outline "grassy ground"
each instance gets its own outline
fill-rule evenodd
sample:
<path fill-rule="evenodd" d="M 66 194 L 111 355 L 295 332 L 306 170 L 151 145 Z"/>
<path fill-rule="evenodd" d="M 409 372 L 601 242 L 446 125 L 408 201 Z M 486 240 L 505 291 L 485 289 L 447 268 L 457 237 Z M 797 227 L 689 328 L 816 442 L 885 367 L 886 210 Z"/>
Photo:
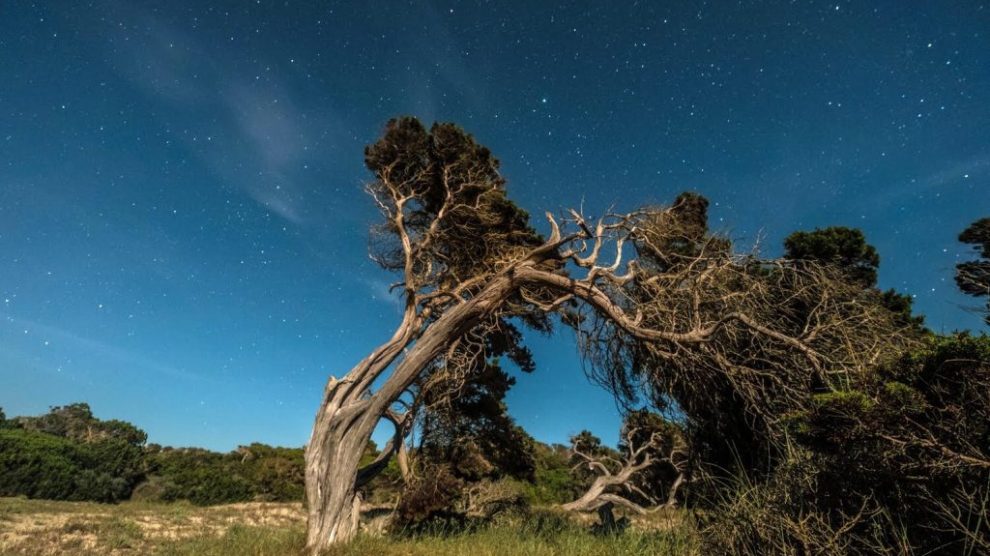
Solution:
<path fill-rule="evenodd" d="M 304 516 L 301 506 L 294 504 L 245 504 L 200 508 L 184 504 L 159 504 L 129 503 L 109 505 L 0 498 L 0 555 L 42 555 L 117 556 L 150 554 L 172 556 L 271 556 L 300 554 L 304 544 Z M 448 555 L 493 556 L 691 555 L 697 552 L 691 531 L 678 514 L 656 515 L 647 520 L 636 520 L 631 528 L 618 535 L 595 535 L 585 520 L 541 509 L 526 515 L 506 517 L 493 524 L 468 531 L 434 531 L 429 533 L 380 536 L 363 535 L 350 544 L 332 550 L 327 556 L 444 556 Z"/>
<path fill-rule="evenodd" d="M 292 554 L 303 539 L 304 514 L 299 504 L 241 504 L 203 508 L 180 503 L 171 504 L 124 503 L 117 505 L 0 498 L 0 555 L 52 555 L 73 554 L 82 556 L 109 555 L 180 554 Z M 212 544 L 222 547 L 209 551 L 197 551 L 196 546 Z M 237 542 L 229 552 L 218 551 L 229 541 Z"/>

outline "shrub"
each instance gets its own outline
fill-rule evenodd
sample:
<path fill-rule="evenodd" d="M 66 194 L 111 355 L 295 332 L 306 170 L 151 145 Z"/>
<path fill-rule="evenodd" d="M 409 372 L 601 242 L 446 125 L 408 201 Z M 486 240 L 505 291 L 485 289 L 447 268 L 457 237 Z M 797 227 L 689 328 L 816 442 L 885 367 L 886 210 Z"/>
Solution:
<path fill-rule="evenodd" d="M 791 414 L 787 418 L 793 441 L 763 479 L 747 480 L 714 502 L 706 532 L 713 549 L 742 554 L 864 554 L 916 552 L 926 554 L 990 553 L 990 525 L 986 518 L 990 509 L 990 337 L 959 335 L 929 338 L 925 345 L 849 384 L 846 390 L 816 394 L 806 410 Z"/>
<path fill-rule="evenodd" d="M 8 428 L 0 430 L 0 496 L 23 496 L 61 500 L 86 500 L 102 502 L 115 502 L 128 498 L 133 488 L 141 477 L 141 449 L 131 444 L 114 438 L 87 443 L 78 442 L 38 431 Z"/>
<path fill-rule="evenodd" d="M 460 497 L 464 483 L 459 479 L 444 465 L 429 465 L 405 487 L 396 510 L 396 525 L 406 528 L 417 528 L 431 521 L 450 519 L 464 521 L 452 509 Z"/>
<path fill-rule="evenodd" d="M 304 490 L 304 469 L 302 449 L 278 448 L 257 443 L 226 454 L 195 448 L 168 448 L 150 447 L 145 458 L 147 473 L 154 481 L 155 485 L 142 489 L 141 495 L 146 499 L 167 501 L 186 500 L 198 505 L 222 504 L 253 500 L 274 501 L 301 501 Z"/>

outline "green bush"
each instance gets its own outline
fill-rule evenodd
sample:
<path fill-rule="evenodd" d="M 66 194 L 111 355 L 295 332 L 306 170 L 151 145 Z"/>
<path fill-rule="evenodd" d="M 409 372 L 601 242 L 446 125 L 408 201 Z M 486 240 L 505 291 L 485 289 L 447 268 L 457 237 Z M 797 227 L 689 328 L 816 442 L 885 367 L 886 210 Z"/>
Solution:
<path fill-rule="evenodd" d="M 144 446 L 147 435 L 132 424 L 117 420 L 103 421 L 94 417 L 87 403 L 78 403 L 53 408 L 43 416 L 6 419 L 0 411 L 0 496 L 25 496 L 44 499 L 115 502 L 133 497 L 150 501 L 187 500 L 199 506 L 252 500 L 273 501 L 297 501 L 302 499 L 304 491 L 304 464 L 302 448 L 281 448 L 255 444 L 224 454 L 201 449 L 183 449 L 163 448 L 157 445 Z"/>
<path fill-rule="evenodd" d="M 534 441 L 533 451 L 535 459 L 534 481 L 523 483 L 523 489 L 529 503 L 536 505 L 546 505 L 566 503 L 571 501 L 578 495 L 582 485 L 571 470 L 569 449 L 559 444 L 549 445 Z"/>
<path fill-rule="evenodd" d="M 756 473 L 713 504 L 707 531 L 712 553 L 755 554 L 847 554 L 901 553 L 904 547 L 921 554 L 990 554 L 990 424 L 990 336 L 957 335 L 929 337 L 923 346 L 862 377 L 845 390 L 814 395 L 807 409 L 787 416 L 793 440 L 767 475 Z"/>
<path fill-rule="evenodd" d="M 83 443 L 41 432 L 14 428 L 0 429 L 0 496 L 18 496 L 62 500 L 86 500 L 102 502 L 115 502 L 128 498 L 133 488 L 141 477 L 141 448 L 113 438 L 87 443 Z"/>
<path fill-rule="evenodd" d="M 257 500 L 268 501 L 300 501 L 304 492 L 304 465 L 302 449 L 272 447 L 260 444 L 254 444 L 226 454 L 195 448 L 164 448 L 149 445 L 145 455 L 145 469 L 154 486 L 140 489 L 143 499 L 164 501 L 187 500 L 198 505 L 209 505 Z"/>

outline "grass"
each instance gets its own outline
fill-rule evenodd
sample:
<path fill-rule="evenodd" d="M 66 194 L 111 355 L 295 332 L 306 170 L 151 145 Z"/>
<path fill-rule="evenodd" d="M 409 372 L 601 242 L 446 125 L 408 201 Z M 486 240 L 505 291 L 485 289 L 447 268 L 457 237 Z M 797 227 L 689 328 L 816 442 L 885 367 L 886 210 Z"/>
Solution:
<path fill-rule="evenodd" d="M 305 543 L 305 532 L 301 526 L 288 528 L 256 527 L 233 525 L 221 535 L 217 536 L 210 535 L 187 538 L 180 541 L 167 542 L 157 547 L 154 554 L 165 556 L 264 556 L 295 555 L 302 553 Z"/>
<path fill-rule="evenodd" d="M 69 554 L 84 556 L 108 555 L 219 556 L 277 556 L 301 554 L 305 544 L 304 515 L 299 504 L 242 504 L 204 508 L 178 504 L 128 503 L 109 505 L 0 498 L 0 556 L 23 556 Z M 679 514 L 633 521 L 633 526 L 618 535 L 594 535 L 588 522 L 551 510 L 535 510 L 527 513 L 506 516 L 494 523 L 456 530 L 439 527 L 426 532 L 408 532 L 382 536 L 360 535 L 354 541 L 330 550 L 325 556 L 590 556 L 619 555 L 638 556 L 693 555 L 699 552 L 693 530 Z"/>
<path fill-rule="evenodd" d="M 90 503 L 31 500 L 20 498 L 0 498 L 0 556 L 23 556 L 69 554 L 81 556 L 167 554 L 290 554 L 296 553 L 284 539 L 302 543 L 304 515 L 300 504 L 240 504 L 205 508 L 182 504 L 164 504 L 137 502 L 109 505 Z M 211 552 L 197 547 L 219 545 Z M 229 550 L 224 551 L 223 542 L 234 542 Z M 254 551 L 241 548 L 249 545 L 257 545 Z"/>
<path fill-rule="evenodd" d="M 628 531 L 613 535 L 595 535 L 588 530 L 572 524 L 550 534 L 536 532 L 525 527 L 519 528 L 505 523 L 470 532 L 441 535 L 434 534 L 412 537 L 378 537 L 362 536 L 347 545 L 331 550 L 327 556 L 448 556 L 460 555 L 483 556 L 597 556 L 602 555 L 655 556 L 696 554 L 694 539 L 682 531 L 652 532 Z"/>

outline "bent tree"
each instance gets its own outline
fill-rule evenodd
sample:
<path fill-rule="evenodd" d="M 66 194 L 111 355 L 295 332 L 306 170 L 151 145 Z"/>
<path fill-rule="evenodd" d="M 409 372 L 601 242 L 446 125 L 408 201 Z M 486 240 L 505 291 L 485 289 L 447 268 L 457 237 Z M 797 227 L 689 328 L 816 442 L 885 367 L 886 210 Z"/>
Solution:
<path fill-rule="evenodd" d="M 374 178 L 366 188 L 384 218 L 372 231 L 372 256 L 385 270 L 396 272 L 404 306 L 401 319 L 391 336 L 341 377 L 328 378 L 306 452 L 307 546 L 311 554 L 350 538 L 359 530 L 360 489 L 382 465 L 359 469 L 360 455 L 380 419 L 393 421 L 397 433 L 384 454 L 400 450 L 408 418 L 398 414 L 418 379 L 428 372 L 457 376 L 480 365 L 471 363 L 491 356 L 492 338 L 503 335 L 512 322 L 556 314 L 578 330 L 581 346 L 615 392 L 633 390 L 639 363 L 647 360 L 691 372 L 685 379 L 716 372 L 735 388 L 742 403 L 766 399 L 754 393 L 771 388 L 792 399 L 833 384 L 888 355 L 890 343 L 877 343 L 858 331 L 868 327 L 895 334 L 891 319 L 873 304 L 862 302 L 863 290 L 836 278 L 828 268 L 733 253 L 728 240 L 709 234 L 704 224 L 707 201 L 697 195 L 683 194 L 670 207 L 654 207 L 592 219 L 572 210 L 561 219 L 547 213 L 550 235 L 544 239 L 530 226 L 527 213 L 508 199 L 496 158 L 469 135 L 453 124 L 435 124 L 428 131 L 414 117 L 390 120 L 381 139 L 365 150 L 365 161 Z M 746 408 L 756 416 L 768 410 L 753 403 Z"/>
<path fill-rule="evenodd" d="M 621 431 L 622 437 L 618 451 L 603 449 L 597 439 L 585 431 L 572 439 L 571 456 L 575 469 L 582 469 L 593 477 L 587 489 L 574 500 L 560 506 L 565 510 L 587 512 L 598 510 L 604 527 L 608 529 L 616 526 L 611 507 L 620 506 L 639 515 L 676 506 L 678 489 L 688 480 L 691 470 L 689 448 L 679 427 L 658 415 L 641 410 L 631 412 L 626 418 Z"/>

